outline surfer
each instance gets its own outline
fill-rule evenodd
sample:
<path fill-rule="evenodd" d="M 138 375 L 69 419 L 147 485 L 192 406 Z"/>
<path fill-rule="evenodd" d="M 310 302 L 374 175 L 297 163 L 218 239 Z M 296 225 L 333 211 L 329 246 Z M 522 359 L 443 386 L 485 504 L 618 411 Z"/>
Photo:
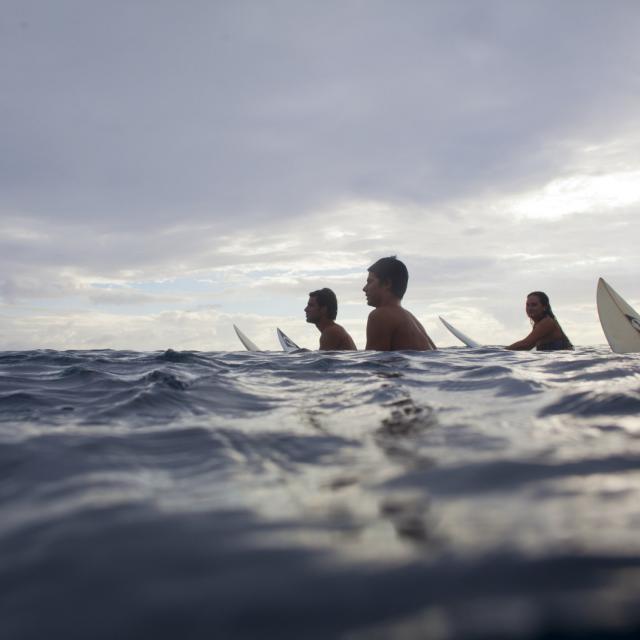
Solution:
<path fill-rule="evenodd" d="M 400 305 L 408 284 L 408 271 L 405 265 L 394 256 L 379 259 L 369 268 L 367 280 L 363 289 L 369 306 L 376 308 L 368 314 L 366 350 L 390 351 L 395 350 L 429 350 L 437 348 L 415 316 Z"/>
<path fill-rule="evenodd" d="M 549 298 L 544 292 L 538 291 L 528 294 L 526 301 L 526 312 L 532 324 L 532 332 L 523 339 L 510 345 L 506 349 L 515 350 L 531 350 L 534 346 L 539 351 L 573 350 L 573 345 L 564 333 L 551 308 Z"/>
<path fill-rule="evenodd" d="M 306 315 L 306 321 L 315 324 L 320 332 L 319 350 L 356 350 L 357 348 L 352 338 L 343 327 L 335 322 L 337 315 L 337 299 L 335 294 L 330 288 L 323 288 L 309 293 L 309 300 L 304 310 Z"/>

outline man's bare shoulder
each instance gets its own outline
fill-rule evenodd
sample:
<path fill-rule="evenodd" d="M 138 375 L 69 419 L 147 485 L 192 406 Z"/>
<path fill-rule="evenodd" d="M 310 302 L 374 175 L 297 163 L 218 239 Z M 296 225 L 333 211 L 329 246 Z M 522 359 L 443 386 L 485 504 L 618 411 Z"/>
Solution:
<path fill-rule="evenodd" d="M 374 309 L 369 313 L 368 319 L 376 321 L 387 321 L 398 318 L 400 314 L 399 313 L 400 308 L 396 307 L 388 306 L 382 306 Z"/>
<path fill-rule="evenodd" d="M 333 338 L 338 337 L 343 335 L 345 331 L 341 326 L 337 324 L 333 324 L 322 331 L 322 335 Z"/>
<path fill-rule="evenodd" d="M 423 326 L 419 319 L 412 313 L 407 310 L 405 310 L 406 316 L 409 320 L 415 324 L 420 330 L 425 331 Z"/>
<path fill-rule="evenodd" d="M 321 349 L 328 350 L 352 350 L 356 349 L 355 344 L 345 328 L 335 322 L 331 326 L 324 329 L 321 335 L 320 343 Z"/>
<path fill-rule="evenodd" d="M 387 351 L 393 349 L 392 338 L 398 328 L 402 323 L 402 316 L 399 312 L 399 308 L 389 305 L 383 305 L 372 310 L 368 316 L 367 329 L 367 344 L 366 349 L 371 350 L 376 350 Z"/>

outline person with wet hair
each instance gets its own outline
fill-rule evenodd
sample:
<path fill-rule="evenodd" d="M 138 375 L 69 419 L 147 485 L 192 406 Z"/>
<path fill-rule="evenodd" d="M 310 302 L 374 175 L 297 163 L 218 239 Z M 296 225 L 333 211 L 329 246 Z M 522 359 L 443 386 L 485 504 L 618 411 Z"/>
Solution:
<path fill-rule="evenodd" d="M 436 348 L 423 326 L 410 312 L 402 307 L 401 301 L 406 291 L 408 282 L 408 271 L 405 264 L 393 256 L 380 259 L 369 267 L 367 280 L 363 290 L 366 296 L 367 304 L 375 308 L 370 312 L 367 323 L 367 338 L 366 349 L 383 351 L 402 350 L 430 350 Z"/>
<path fill-rule="evenodd" d="M 309 293 L 308 303 L 304 310 L 307 322 L 315 324 L 320 332 L 319 350 L 356 350 L 356 345 L 347 331 L 340 325 L 335 322 L 338 307 L 336 294 L 330 288 L 323 288 Z"/>
<path fill-rule="evenodd" d="M 539 351 L 573 350 L 573 345 L 563 331 L 552 310 L 548 296 L 544 292 L 536 291 L 528 295 L 526 301 L 526 312 L 532 324 L 532 330 L 529 335 L 506 348 L 512 350 L 531 350 L 534 346 Z"/>

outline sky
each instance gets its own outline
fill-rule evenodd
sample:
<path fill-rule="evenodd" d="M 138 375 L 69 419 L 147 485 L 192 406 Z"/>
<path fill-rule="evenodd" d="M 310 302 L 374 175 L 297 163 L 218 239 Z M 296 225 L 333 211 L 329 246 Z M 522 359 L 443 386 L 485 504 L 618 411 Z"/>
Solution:
<path fill-rule="evenodd" d="M 235 323 L 263 349 L 277 349 L 277 325 L 301 346 L 317 349 L 319 331 L 304 320 L 308 292 L 327 286 L 339 296 L 338 319 L 363 349 L 368 312 L 362 289 L 370 265 L 379 257 L 396 254 L 409 267 L 410 283 L 403 304 L 420 319 L 438 346 L 461 344 L 439 324 L 440 315 L 483 344 L 509 344 L 529 332 L 523 304 L 529 291 L 545 290 L 562 327 L 576 345 L 605 344 L 595 305 L 596 281 L 602 276 L 633 306 L 640 309 L 640 3 L 635 0 L 334 1 L 0 0 L 0 349 L 103 349 L 228 351 L 242 348 L 232 329 Z"/>

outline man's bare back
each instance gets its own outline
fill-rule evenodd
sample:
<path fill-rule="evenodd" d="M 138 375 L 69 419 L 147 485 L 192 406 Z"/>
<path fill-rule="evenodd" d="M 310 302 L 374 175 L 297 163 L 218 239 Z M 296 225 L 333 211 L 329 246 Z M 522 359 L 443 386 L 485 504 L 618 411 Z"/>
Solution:
<path fill-rule="evenodd" d="M 400 306 L 386 306 L 377 308 L 369 314 L 367 325 L 367 350 L 428 350 L 435 349 L 435 346 L 427 334 L 422 324 L 411 313 Z"/>
<path fill-rule="evenodd" d="M 320 342 L 319 346 L 320 350 L 356 350 L 356 346 L 351 337 L 343 327 L 336 323 L 334 323 L 321 329 Z"/>

